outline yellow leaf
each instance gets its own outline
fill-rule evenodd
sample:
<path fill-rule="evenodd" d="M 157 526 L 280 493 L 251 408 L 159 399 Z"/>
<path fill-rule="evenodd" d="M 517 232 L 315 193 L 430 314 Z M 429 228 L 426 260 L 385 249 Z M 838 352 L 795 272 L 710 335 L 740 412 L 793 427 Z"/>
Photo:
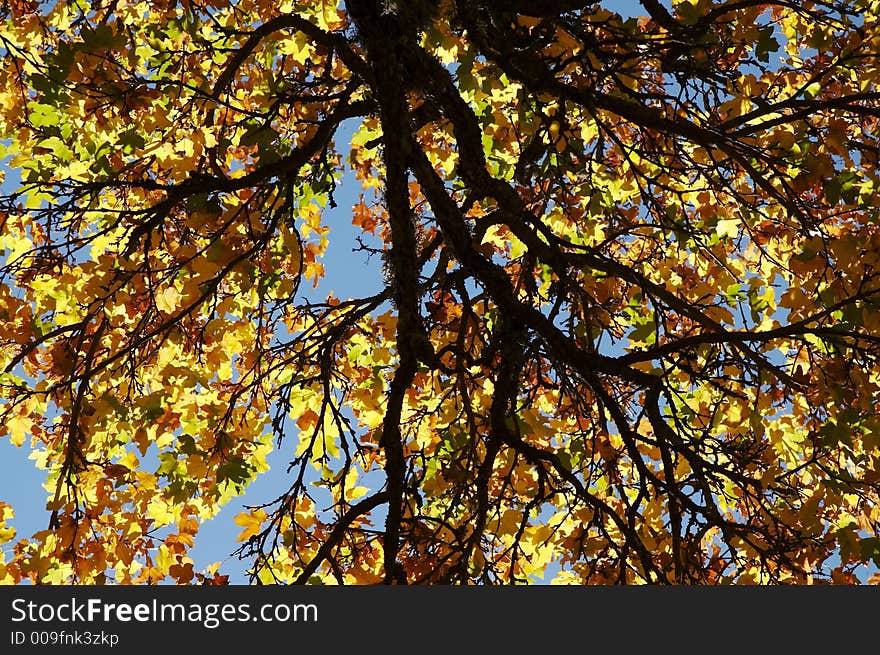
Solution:
<path fill-rule="evenodd" d="M 259 533 L 261 529 L 262 523 L 266 520 L 267 516 L 266 512 L 262 509 L 256 509 L 248 513 L 244 512 L 237 515 L 234 519 L 236 524 L 244 528 L 237 538 L 237 542 L 242 542 Z"/>
<path fill-rule="evenodd" d="M 282 224 L 280 228 L 284 243 L 285 248 L 291 257 L 292 259 L 292 268 L 295 270 L 299 268 L 302 255 L 300 244 L 300 241 L 286 225 Z"/>
<path fill-rule="evenodd" d="M 20 416 L 16 416 L 7 421 L 7 429 L 12 443 L 19 447 L 23 445 L 26 437 L 30 434 L 33 427 L 33 421 L 29 418 Z"/>
<path fill-rule="evenodd" d="M 361 486 L 356 486 L 349 491 L 348 496 L 348 501 L 353 501 L 358 499 L 364 496 L 369 490 L 367 487 Z"/>
<path fill-rule="evenodd" d="M 725 219 L 718 221 L 716 228 L 717 235 L 722 238 L 728 237 L 733 238 L 737 236 L 739 231 L 739 220 L 735 219 Z"/>
<path fill-rule="evenodd" d="M 157 308 L 162 312 L 166 314 L 171 314 L 175 312 L 178 306 L 181 296 L 175 287 L 169 287 L 157 294 L 155 300 Z"/>
<path fill-rule="evenodd" d="M 164 574 L 166 574 L 170 568 L 175 562 L 175 558 L 167 546 L 164 544 L 160 546 L 156 561 L 157 568 Z"/>

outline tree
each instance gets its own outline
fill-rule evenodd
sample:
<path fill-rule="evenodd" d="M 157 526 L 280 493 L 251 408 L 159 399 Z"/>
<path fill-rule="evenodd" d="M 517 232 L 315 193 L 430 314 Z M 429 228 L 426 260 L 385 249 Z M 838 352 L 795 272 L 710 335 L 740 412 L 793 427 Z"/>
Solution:
<path fill-rule="evenodd" d="M 0 153 L 20 175 L 0 204 L 1 431 L 46 469 L 48 529 L 16 542 L 7 504 L 0 507 L 8 554 L 0 567 L 5 582 L 72 583 L 224 582 L 218 567 L 195 572 L 189 552 L 201 525 L 264 471 L 273 447 L 290 452 L 289 489 L 240 514 L 239 551 L 260 583 L 507 583 L 536 581 L 550 565 L 561 583 L 851 583 L 865 581 L 880 561 L 880 359 L 880 181 L 878 177 L 880 4 L 866 0 L 782 1 L 641 0 L 641 17 L 625 18 L 603 3 L 436 0 L 265 1 L 167 0 L 49 4 L 15 0 L 3 4 Z M 359 180 L 364 192 L 350 215 L 384 274 L 380 293 L 364 298 L 313 297 L 329 230 L 325 214 L 341 176 Z"/>

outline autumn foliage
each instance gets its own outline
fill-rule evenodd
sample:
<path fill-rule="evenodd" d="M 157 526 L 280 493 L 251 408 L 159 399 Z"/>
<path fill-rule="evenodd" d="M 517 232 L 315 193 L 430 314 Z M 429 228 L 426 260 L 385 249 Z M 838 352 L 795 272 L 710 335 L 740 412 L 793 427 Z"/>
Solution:
<path fill-rule="evenodd" d="M 54 583 L 224 582 L 222 568 L 196 569 L 189 553 L 202 525 L 267 469 L 266 456 L 279 448 L 289 460 L 286 492 L 239 514 L 238 555 L 249 560 L 253 581 L 330 584 L 405 583 L 768 583 L 875 582 L 880 556 L 880 150 L 880 3 L 872 1 L 643 0 L 622 17 L 617 3 L 432 0 L 240 0 L 82 0 L 54 3 L 8 2 L 0 10 L 0 150 L 7 178 L 0 204 L 0 434 L 26 449 L 47 477 L 46 530 L 16 536 L 12 506 L 0 503 L 0 582 Z M 316 296 L 340 181 L 360 187 L 347 215 L 364 237 L 348 246 L 372 253 L 382 272 L 371 297 Z"/>

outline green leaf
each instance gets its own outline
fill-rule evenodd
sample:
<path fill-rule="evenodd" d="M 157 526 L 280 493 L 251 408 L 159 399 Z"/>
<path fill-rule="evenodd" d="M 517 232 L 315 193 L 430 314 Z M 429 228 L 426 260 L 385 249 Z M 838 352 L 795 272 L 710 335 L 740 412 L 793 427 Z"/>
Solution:
<path fill-rule="evenodd" d="M 728 286 L 725 291 L 725 300 L 729 306 L 734 306 L 747 298 L 744 284 L 736 283 Z"/>
<path fill-rule="evenodd" d="M 88 52 L 94 52 L 99 50 L 122 46 L 126 41 L 124 36 L 116 35 L 111 25 L 103 24 L 93 29 L 85 29 L 81 32 L 82 42 L 80 48 Z"/>
<path fill-rule="evenodd" d="M 809 99 L 813 99 L 818 95 L 822 88 L 820 82 L 813 82 L 804 89 L 804 95 Z"/>
<path fill-rule="evenodd" d="M 73 160 L 74 154 L 72 150 L 58 137 L 50 137 L 39 142 L 39 147 L 46 149 L 51 151 L 55 158 L 65 163 L 67 163 Z"/>
<path fill-rule="evenodd" d="M 62 117 L 55 107 L 49 105 L 37 103 L 29 103 L 28 107 L 30 111 L 28 118 L 32 126 L 39 128 L 44 127 L 55 127 L 62 121 Z"/>
<path fill-rule="evenodd" d="M 759 38 L 755 47 L 755 53 L 757 58 L 764 63 L 769 62 L 769 53 L 778 51 L 779 47 L 779 43 L 774 37 L 774 26 L 768 26 L 759 29 Z"/>
<path fill-rule="evenodd" d="M 650 346 L 656 342 L 656 322 L 652 319 L 647 319 L 641 324 L 635 327 L 629 335 L 630 340 L 633 341 L 643 342 Z"/>
<path fill-rule="evenodd" d="M 240 457 L 231 457 L 217 468 L 217 483 L 228 481 L 238 486 L 240 486 L 245 483 L 250 477 L 252 473 L 252 469 L 244 459 Z"/>
<path fill-rule="evenodd" d="M 170 476 L 176 470 L 178 463 L 176 455 L 170 452 L 163 452 L 158 455 L 160 465 L 156 472 L 157 475 L 162 476 Z"/>

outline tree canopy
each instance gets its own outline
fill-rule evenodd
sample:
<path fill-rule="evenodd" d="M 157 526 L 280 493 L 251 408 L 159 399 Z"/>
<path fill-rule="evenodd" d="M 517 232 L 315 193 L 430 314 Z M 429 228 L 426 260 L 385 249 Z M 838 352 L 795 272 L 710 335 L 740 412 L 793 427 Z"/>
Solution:
<path fill-rule="evenodd" d="M 46 471 L 46 530 L 18 536 L 10 526 L 13 508 L 0 503 L 0 581 L 11 583 L 224 583 L 222 568 L 196 569 L 189 553 L 202 525 L 267 469 L 266 456 L 278 448 L 289 458 L 287 491 L 239 514 L 238 550 L 256 583 L 509 584 L 551 579 L 560 584 L 878 582 L 880 507 L 880 143 L 880 2 L 868 1 L 641 0 L 627 17 L 612 2 L 457 0 L 104 0 L 49 3 L 7 0 L 0 10 L 0 150 L 8 175 L 0 208 L 0 431 Z M 382 261 L 378 292 L 368 297 L 315 296 L 342 181 L 358 184 L 360 201 L 343 208 L 364 237 L 350 246 Z"/>

